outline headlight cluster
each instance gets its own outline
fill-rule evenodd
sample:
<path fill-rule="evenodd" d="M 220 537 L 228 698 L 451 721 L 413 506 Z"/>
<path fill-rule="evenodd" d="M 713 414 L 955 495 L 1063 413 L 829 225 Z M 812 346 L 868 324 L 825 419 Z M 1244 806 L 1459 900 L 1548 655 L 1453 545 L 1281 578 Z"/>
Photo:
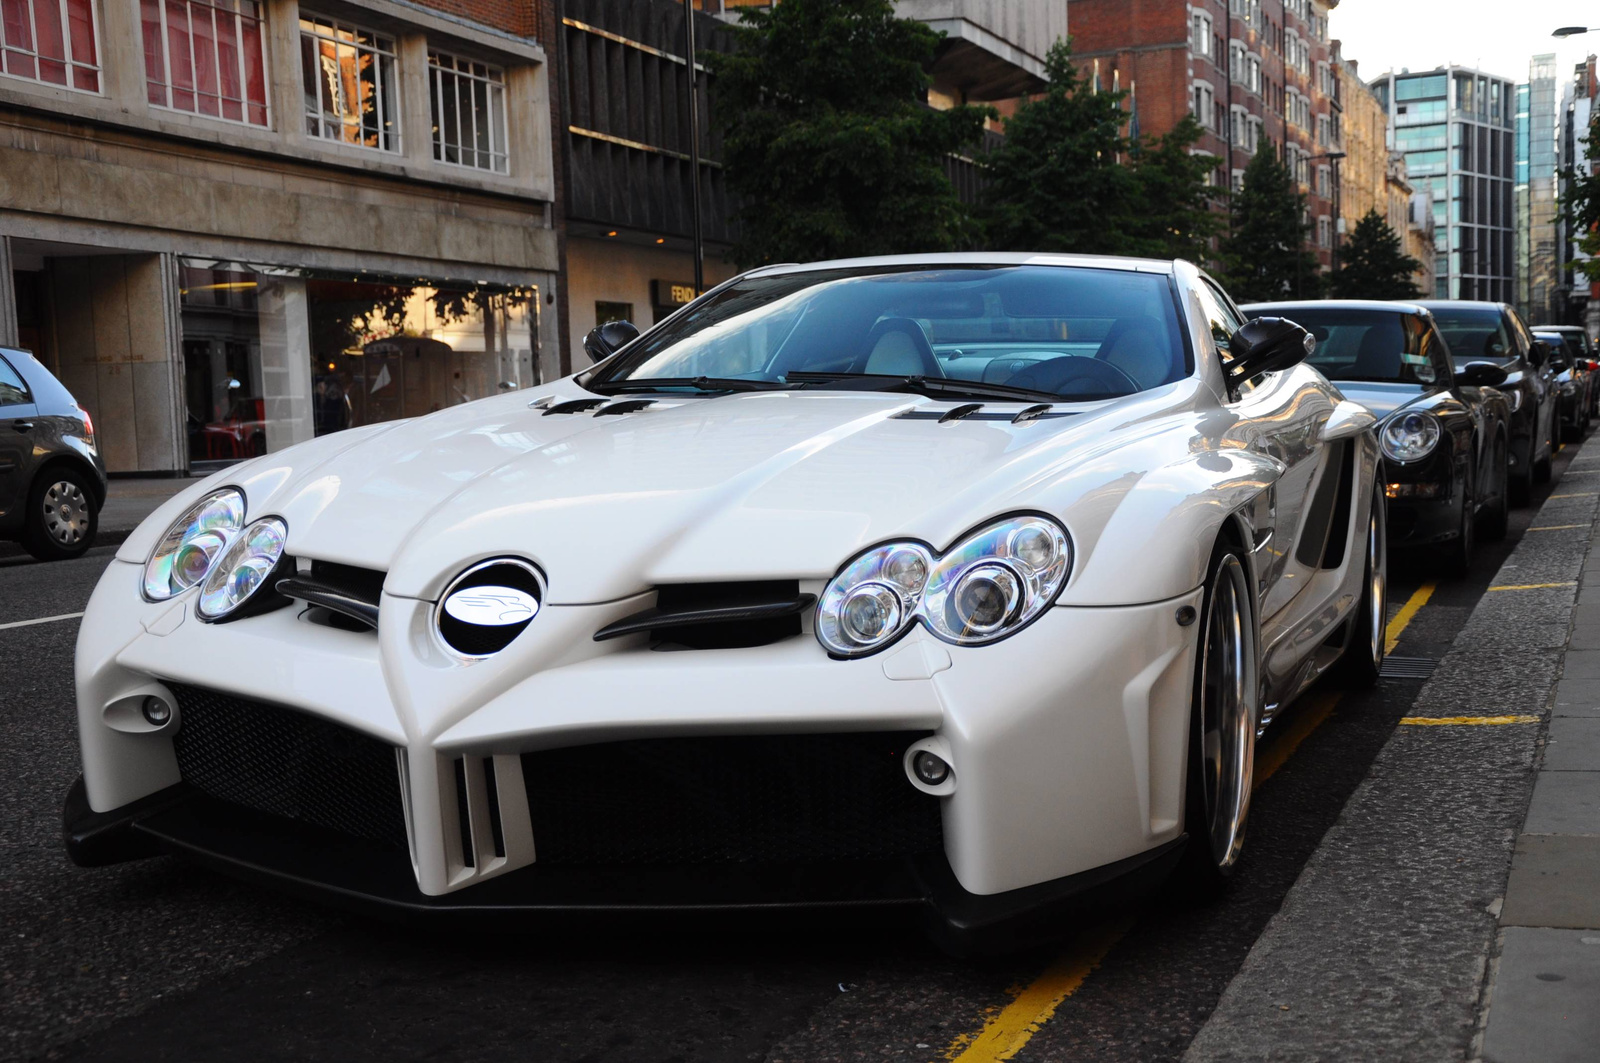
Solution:
<path fill-rule="evenodd" d="M 218 620 L 235 612 L 263 586 L 283 559 L 287 529 L 281 518 L 264 518 L 245 526 L 245 500 L 240 490 L 227 488 L 209 494 L 189 509 L 165 533 L 146 564 L 143 583 L 144 595 L 153 602 L 169 599 L 193 586 L 201 586 L 198 612 L 202 619 Z"/>
<path fill-rule="evenodd" d="M 1397 462 L 1404 463 L 1416 461 L 1431 453 L 1438 444 L 1443 434 L 1442 426 L 1436 415 L 1423 411 L 1403 411 L 1389 419 L 1384 425 L 1380 434 L 1381 448 L 1386 456 Z"/>
<path fill-rule="evenodd" d="M 888 543 L 861 554 L 830 582 L 818 606 L 816 633 L 824 648 L 838 657 L 860 657 L 882 648 L 919 621 L 941 639 L 960 645 L 977 645 L 1001 639 L 1029 623 L 1054 601 L 1070 573 L 1073 549 L 1064 528 L 1043 516 L 1020 516 L 1000 520 L 974 532 L 941 557 L 919 542 Z"/>

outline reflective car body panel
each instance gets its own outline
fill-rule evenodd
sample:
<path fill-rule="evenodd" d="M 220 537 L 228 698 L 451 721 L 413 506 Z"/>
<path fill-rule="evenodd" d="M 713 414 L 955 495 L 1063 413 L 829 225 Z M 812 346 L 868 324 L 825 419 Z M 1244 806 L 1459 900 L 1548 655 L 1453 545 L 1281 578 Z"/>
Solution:
<path fill-rule="evenodd" d="M 27 351 L 0 347 L 0 538 L 15 538 L 23 529 L 24 507 L 39 471 L 51 462 L 64 462 L 83 473 L 91 488 L 96 491 L 95 505 L 103 504 L 107 482 L 104 463 L 87 425 L 85 412 L 53 374 Z M 25 392 L 6 382 L 12 376 L 20 381 Z"/>
<path fill-rule="evenodd" d="M 1239 539 L 1254 584 L 1265 718 L 1337 661 L 1362 590 L 1365 536 L 1376 492 L 1377 447 L 1366 417 L 1311 367 L 1302 364 L 1228 388 L 1220 346 L 1245 320 L 1216 284 L 1189 263 L 1054 256 L 954 255 L 882 259 L 897 271 L 964 263 L 1138 271 L 1169 284 L 1194 361 L 1188 377 L 1125 397 L 1048 404 L 982 397 L 982 417 L 952 414 L 970 403 L 890 390 L 811 387 L 732 393 L 661 393 L 609 415 L 585 374 L 403 422 L 329 435 L 221 472 L 167 502 L 123 544 L 88 607 L 78 642 L 77 679 L 87 818 L 183 796 L 184 771 L 171 732 L 139 725 L 124 708 L 144 692 L 262 702 L 347 730 L 395 751 L 415 903 L 472 892 L 491 878 L 536 885 L 559 851 L 538 786 L 543 756 L 605 752 L 629 742 L 896 734 L 943 750 L 958 780 L 937 798 L 941 865 L 968 898 L 1008 894 L 1163 853 L 1180 840 L 1198 627 L 1182 618 L 1199 605 L 1213 547 L 1224 534 Z M 802 613 L 789 633 L 755 645 L 687 645 L 642 632 L 596 641 L 601 628 L 659 605 L 679 588 L 785 585 L 791 595 L 819 595 L 844 564 L 870 546 L 910 539 L 942 552 L 976 527 L 1013 513 L 1047 514 L 1070 534 L 1074 560 L 1066 587 L 1035 622 L 990 645 L 953 645 L 918 625 L 880 652 L 850 660 L 829 657 Z M 140 570 L 170 523 L 220 485 L 242 490 L 249 518 L 281 517 L 299 571 L 351 566 L 381 582 L 376 631 L 337 629 L 313 609 L 288 607 L 222 625 L 200 621 L 190 592 L 156 603 L 139 594 Z M 547 597 L 525 632 L 496 653 L 470 662 L 448 651 L 435 629 L 440 594 L 467 567 L 498 556 L 527 559 L 547 582 Z M 485 777 L 495 778 L 496 843 L 487 843 Z"/>

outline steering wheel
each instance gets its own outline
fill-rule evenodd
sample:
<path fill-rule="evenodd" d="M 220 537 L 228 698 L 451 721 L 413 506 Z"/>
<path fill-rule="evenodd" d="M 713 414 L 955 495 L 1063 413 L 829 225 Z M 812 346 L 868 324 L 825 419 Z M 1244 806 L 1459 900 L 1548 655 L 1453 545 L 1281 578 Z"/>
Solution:
<path fill-rule="evenodd" d="M 1116 395 L 1136 393 L 1144 389 L 1126 373 L 1111 363 L 1094 358 L 1079 356 L 1069 356 L 1038 363 L 1021 371 L 1004 383 L 1009 386 L 1019 387 L 1065 395 L 1088 394 Z"/>

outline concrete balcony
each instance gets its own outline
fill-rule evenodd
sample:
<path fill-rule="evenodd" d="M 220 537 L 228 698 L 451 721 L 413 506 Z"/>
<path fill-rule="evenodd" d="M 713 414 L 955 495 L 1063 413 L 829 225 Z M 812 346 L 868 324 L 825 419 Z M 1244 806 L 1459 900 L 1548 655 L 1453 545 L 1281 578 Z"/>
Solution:
<path fill-rule="evenodd" d="M 916 19 L 946 34 L 932 69 L 937 89 L 958 94 L 971 101 L 1001 100 L 1040 90 L 1045 85 L 1044 58 L 1054 41 L 1067 36 L 1067 4 L 1048 0 L 896 0 L 895 10 L 902 17 Z"/>

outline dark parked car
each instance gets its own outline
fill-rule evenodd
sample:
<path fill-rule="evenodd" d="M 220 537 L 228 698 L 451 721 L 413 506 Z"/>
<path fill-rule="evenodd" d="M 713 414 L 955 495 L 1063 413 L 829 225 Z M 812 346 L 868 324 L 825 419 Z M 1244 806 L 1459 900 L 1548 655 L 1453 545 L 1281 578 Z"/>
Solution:
<path fill-rule="evenodd" d="M 1532 485 L 1549 481 L 1553 454 L 1559 449 L 1556 374 L 1548 364 L 1551 351 L 1547 344 L 1536 339 L 1515 309 L 1504 303 L 1465 301 L 1425 301 L 1419 304 L 1432 312 L 1436 324 L 1448 344 L 1457 370 L 1474 361 L 1491 361 L 1507 370 L 1507 380 L 1497 388 L 1507 395 L 1511 409 L 1510 454 L 1510 501 L 1513 506 L 1527 505 L 1531 499 Z"/>
<path fill-rule="evenodd" d="M 83 554 L 93 542 L 108 480 L 95 443 L 91 418 L 65 387 L 28 352 L 0 347 L 0 539 L 18 540 L 28 552 L 43 560 L 69 559 Z"/>
<path fill-rule="evenodd" d="M 1551 367 L 1557 372 L 1556 382 L 1560 405 L 1559 410 L 1562 442 L 1579 442 L 1584 438 L 1593 415 L 1593 393 L 1595 389 L 1596 376 L 1582 346 L 1570 337 L 1544 327 L 1536 327 L 1533 332 L 1536 338 L 1549 344 L 1552 349 Z"/>
<path fill-rule="evenodd" d="M 1600 372 L 1600 341 L 1589 335 L 1583 327 L 1567 325 L 1538 326 L 1538 331 L 1545 332 L 1559 333 L 1591 363 L 1590 372 Z M 1600 417 L 1600 378 L 1597 378 L 1591 399 L 1591 413 Z"/>
<path fill-rule="evenodd" d="M 1388 500 L 1388 540 L 1394 547 L 1438 547 L 1448 566 L 1461 571 L 1470 565 L 1477 533 L 1500 539 L 1507 531 L 1510 402 L 1495 387 L 1507 379 L 1505 371 L 1491 361 L 1456 365 L 1429 312 L 1420 306 L 1381 302 L 1333 300 L 1255 304 L 1241 308 L 1247 315 L 1285 317 L 1307 329 L 1318 341 L 1308 361 L 1347 396 L 1377 414 L 1383 479 Z"/>

